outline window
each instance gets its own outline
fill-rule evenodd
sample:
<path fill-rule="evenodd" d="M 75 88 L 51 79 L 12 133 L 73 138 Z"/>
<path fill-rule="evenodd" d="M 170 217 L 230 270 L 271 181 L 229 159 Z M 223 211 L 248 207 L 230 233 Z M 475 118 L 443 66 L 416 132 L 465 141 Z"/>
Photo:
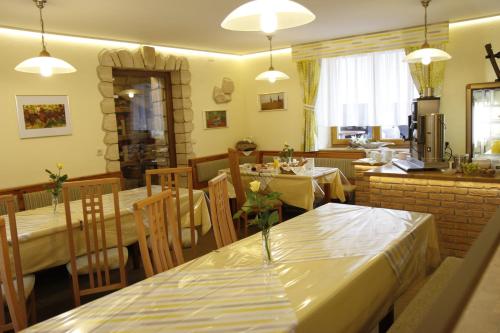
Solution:
<path fill-rule="evenodd" d="M 370 137 L 373 127 L 379 126 L 381 130 L 373 131 L 379 133 L 374 139 L 398 139 L 407 132 L 408 115 L 410 114 L 412 100 L 419 96 L 411 77 L 407 63 L 403 62 L 405 54 L 404 49 L 387 51 L 332 58 L 322 59 L 321 73 L 316 108 L 316 112 L 318 128 L 318 149 L 330 146 L 330 127 L 339 126 L 336 139 L 345 139 L 352 136 L 360 136 L 362 131 L 367 132 L 365 136 Z"/>

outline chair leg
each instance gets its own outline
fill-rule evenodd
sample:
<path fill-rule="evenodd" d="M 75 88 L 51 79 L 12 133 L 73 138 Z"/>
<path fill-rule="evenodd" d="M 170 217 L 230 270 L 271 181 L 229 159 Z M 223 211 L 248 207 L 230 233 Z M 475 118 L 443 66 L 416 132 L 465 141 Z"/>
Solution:
<path fill-rule="evenodd" d="M 280 205 L 278 208 L 279 219 L 279 223 L 283 222 L 282 209 L 282 208 Z"/>

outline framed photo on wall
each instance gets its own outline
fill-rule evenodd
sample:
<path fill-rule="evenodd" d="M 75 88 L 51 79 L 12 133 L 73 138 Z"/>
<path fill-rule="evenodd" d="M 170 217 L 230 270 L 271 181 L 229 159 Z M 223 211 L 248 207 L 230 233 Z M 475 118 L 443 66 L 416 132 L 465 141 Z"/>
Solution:
<path fill-rule="evenodd" d="M 226 110 L 217 110 L 213 111 L 205 111 L 203 112 L 205 129 L 209 129 L 226 128 L 228 127 L 228 123 L 227 112 Z"/>
<path fill-rule="evenodd" d="M 60 95 L 49 96 L 17 95 L 16 100 L 17 112 L 20 138 L 28 138 L 54 136 L 69 135 L 72 133 L 69 109 L 69 103 L 68 96 Z"/>
<path fill-rule="evenodd" d="M 259 111 L 283 111 L 287 109 L 287 97 L 285 92 L 279 92 L 275 93 L 258 94 L 259 104 Z"/>

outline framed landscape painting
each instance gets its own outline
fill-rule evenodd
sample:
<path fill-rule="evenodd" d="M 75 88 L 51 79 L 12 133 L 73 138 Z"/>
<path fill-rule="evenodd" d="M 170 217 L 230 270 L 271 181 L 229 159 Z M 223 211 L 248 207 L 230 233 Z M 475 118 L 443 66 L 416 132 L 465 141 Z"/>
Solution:
<path fill-rule="evenodd" d="M 259 111 L 283 111 L 287 109 L 287 105 L 286 96 L 285 92 L 279 92 L 275 93 L 259 94 L 259 107 L 260 107 Z"/>
<path fill-rule="evenodd" d="M 218 110 L 216 111 L 204 111 L 204 119 L 205 129 L 208 129 L 227 128 L 228 126 L 227 111 L 223 110 Z"/>
<path fill-rule="evenodd" d="M 17 95 L 16 100 L 18 121 L 20 136 L 22 138 L 27 138 L 53 136 L 67 135 L 71 135 L 71 124 L 69 110 L 69 102 L 67 96 L 39 96 Z"/>

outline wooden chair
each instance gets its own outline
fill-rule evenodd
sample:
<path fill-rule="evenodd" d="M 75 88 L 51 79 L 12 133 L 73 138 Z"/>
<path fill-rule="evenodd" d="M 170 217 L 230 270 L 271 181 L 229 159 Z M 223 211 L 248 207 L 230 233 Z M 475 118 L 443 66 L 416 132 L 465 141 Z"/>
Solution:
<path fill-rule="evenodd" d="M 239 165 L 240 165 L 239 161 L 240 153 L 236 149 L 228 148 L 228 154 L 232 183 L 234 187 L 236 198 L 236 207 L 238 211 L 243 206 L 246 201 L 246 196 L 242 181 L 241 176 Z M 279 216 L 279 222 L 283 221 L 282 220 L 282 203 L 279 199 L 274 202 L 270 203 L 278 212 Z M 247 214 L 241 214 L 244 222 L 244 235 L 246 236 L 248 233 L 248 218 Z M 238 224 L 238 230 L 240 227 Z"/>
<path fill-rule="evenodd" d="M 230 244 L 238 240 L 235 230 L 229 203 L 229 200 L 227 184 L 227 174 L 221 174 L 208 182 L 210 202 L 211 220 L 217 247 L 220 248 Z"/>
<path fill-rule="evenodd" d="M 166 190 L 137 202 L 133 205 L 140 250 L 146 276 L 150 277 L 154 275 L 167 270 L 177 265 L 184 263 L 182 248 L 178 234 L 178 224 L 176 217 L 173 200 L 173 195 L 171 190 Z M 149 245 L 148 243 L 147 234 L 149 234 Z M 175 257 L 171 257 L 173 252 Z M 146 232 L 146 223 L 148 229 Z"/>
<path fill-rule="evenodd" d="M 167 168 L 146 170 L 146 183 L 148 196 L 152 196 L 152 180 L 153 176 L 158 177 L 158 182 L 161 187 L 161 192 L 170 189 L 175 199 L 175 213 L 177 218 L 179 238 L 183 247 L 191 247 L 196 254 L 196 247 L 198 240 L 198 235 L 195 224 L 194 217 L 194 209 L 193 188 L 192 171 L 192 167 L 179 167 L 177 168 Z M 189 216 L 189 229 L 183 228 L 181 224 L 182 220 L 181 209 L 181 188 L 185 188 L 188 194 Z"/>
<path fill-rule="evenodd" d="M 128 252 L 122 241 L 121 224 L 119 201 L 120 179 L 116 178 L 101 179 L 71 182 L 63 184 L 63 195 L 69 244 L 70 263 L 66 266 L 72 277 L 73 290 L 75 306 L 79 306 L 81 302 L 81 297 L 94 294 L 120 289 L 127 285 L 125 266 L 128 258 Z M 78 187 L 80 191 L 83 214 L 83 221 L 80 221 L 80 228 L 74 228 L 70 206 L 70 191 Z M 111 221 L 106 222 L 104 217 L 103 198 L 102 199 L 104 185 L 111 185 L 112 191 L 114 211 L 114 226 Z M 89 281 L 89 288 L 81 289 L 79 281 L 79 275 L 88 275 Z M 119 269 L 119 282 L 113 282 L 109 271 Z M 82 237 L 84 248 L 78 248 L 74 240 Z M 117 242 L 111 246 L 108 242 L 108 237 Z M 109 231 L 110 235 L 106 231 L 107 227 L 115 231 Z M 85 254 L 79 256 L 80 252 Z"/>
<path fill-rule="evenodd" d="M 34 290 L 35 278 L 34 274 L 23 276 L 15 214 L 15 198 L 10 194 L 5 196 L 0 196 L 0 204 L 5 207 L 8 215 L 8 220 L 11 239 L 10 243 L 13 262 L 11 263 L 9 252 L 9 242 L 7 238 L 6 228 L 4 219 L 0 216 L 0 276 L 3 290 L 0 294 L 0 302 L 1 306 L 0 317 L 0 331 L 4 332 L 14 329 L 16 332 L 27 327 L 27 317 L 26 300 L 28 300 L 30 316 L 32 321 L 36 321 L 36 312 Z M 11 319 L 11 323 L 7 323 L 4 316 L 4 304 L 7 303 Z M 14 269 L 14 275 L 13 277 L 12 268 Z"/>

